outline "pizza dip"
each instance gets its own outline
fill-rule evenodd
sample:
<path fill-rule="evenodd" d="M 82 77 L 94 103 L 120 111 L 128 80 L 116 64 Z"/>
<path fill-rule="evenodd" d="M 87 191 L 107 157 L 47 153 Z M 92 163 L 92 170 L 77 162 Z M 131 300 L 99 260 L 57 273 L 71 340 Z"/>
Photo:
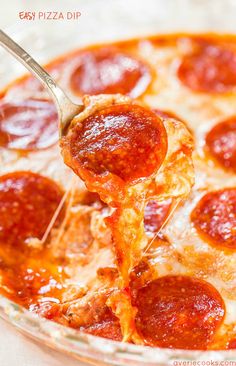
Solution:
<path fill-rule="evenodd" d="M 93 46 L 71 52 L 51 62 L 46 68 L 75 101 L 83 101 L 84 110 L 73 119 L 66 135 L 58 142 L 58 118 L 56 108 L 41 84 L 33 76 L 26 76 L 14 82 L 1 92 L 0 107 L 0 292 L 5 296 L 40 316 L 86 333 L 110 339 L 155 347 L 199 350 L 236 349 L 236 71 L 236 40 L 235 36 L 173 34 Z"/>

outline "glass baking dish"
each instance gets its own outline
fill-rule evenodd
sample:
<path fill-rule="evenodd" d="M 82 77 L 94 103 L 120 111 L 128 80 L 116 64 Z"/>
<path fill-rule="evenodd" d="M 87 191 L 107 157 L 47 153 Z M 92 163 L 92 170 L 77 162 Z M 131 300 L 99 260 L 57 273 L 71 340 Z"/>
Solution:
<path fill-rule="evenodd" d="M 209 32 L 236 33 L 236 2 L 232 0 L 165 0 L 112 0 L 86 0 L 61 2 L 57 9 L 44 6 L 43 11 L 55 10 L 62 11 L 77 10 L 81 12 L 81 17 L 76 21 L 30 21 L 24 20 L 6 30 L 13 38 L 21 44 L 41 63 L 46 63 L 55 57 L 68 51 L 85 45 L 140 36 L 162 33 L 183 32 Z M 22 331 L 37 340 L 56 349 L 65 351 L 84 362 L 99 365 L 128 365 L 132 366 L 171 365 L 177 365 L 179 360 L 195 361 L 236 361 L 236 350 L 226 351 L 191 351 L 144 347 L 124 343 L 116 342 L 85 334 L 38 317 L 0 295 L 0 316 L 13 324 Z M 0 87 L 2 88 L 9 82 L 25 72 L 24 68 L 3 50 L 0 50 L 1 59 L 0 66 Z M 27 10 L 41 11 L 42 5 L 36 3 Z"/>

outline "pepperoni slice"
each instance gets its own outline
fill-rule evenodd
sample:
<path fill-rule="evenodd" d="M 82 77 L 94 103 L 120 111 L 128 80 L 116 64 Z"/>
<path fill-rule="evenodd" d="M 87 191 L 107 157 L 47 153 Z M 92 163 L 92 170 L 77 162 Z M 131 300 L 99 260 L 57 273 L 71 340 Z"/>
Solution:
<path fill-rule="evenodd" d="M 19 171 L 7 174 L 0 177 L 0 243 L 16 246 L 20 245 L 23 249 L 27 247 L 22 244 L 30 238 L 37 238 L 41 239 L 50 221 L 62 198 L 63 193 L 56 183 L 47 178 L 35 173 Z M 58 226 L 63 216 L 63 211 L 56 222 Z"/>
<path fill-rule="evenodd" d="M 236 116 L 229 119 L 218 124 L 210 130 L 206 137 L 206 146 L 210 153 L 216 160 L 221 166 L 227 169 L 231 169 L 236 173 Z"/>
<path fill-rule="evenodd" d="M 236 85 L 236 53 L 226 47 L 215 44 L 211 44 L 206 42 L 202 42 L 193 53 L 185 56 L 178 70 L 178 76 L 182 83 L 194 91 L 200 92 L 221 93 L 232 91 Z"/>
<path fill-rule="evenodd" d="M 62 147 L 69 146 L 69 152 L 73 159 L 73 168 L 77 173 L 77 169 L 82 168 L 100 176 L 109 173 L 117 176 L 126 182 L 149 176 L 156 171 L 163 161 L 166 154 L 167 146 L 167 138 L 165 129 L 161 120 L 151 111 L 138 105 L 124 104 L 108 107 L 96 112 L 87 118 L 81 123 L 76 124 L 62 143 Z"/>
<path fill-rule="evenodd" d="M 227 349 L 236 349 L 236 338 L 234 338 L 230 340 L 227 345 Z"/>
<path fill-rule="evenodd" d="M 93 335 L 117 341 L 122 341 L 122 335 L 120 325 L 118 319 L 117 320 L 103 321 L 105 322 L 98 323 L 83 330 L 87 333 L 92 334 L 94 334 Z"/>
<path fill-rule="evenodd" d="M 116 93 L 127 94 L 132 97 L 136 98 L 144 92 L 149 84 L 151 79 L 149 69 L 147 65 L 131 56 L 118 50 L 113 47 L 106 47 L 83 52 L 80 56 L 78 61 L 78 65 L 71 77 L 71 86 L 74 92 L 81 94 L 88 94 L 92 95 L 101 94 L 114 94 Z"/>
<path fill-rule="evenodd" d="M 199 234 L 205 239 L 211 243 L 219 247 L 223 247 L 231 249 L 236 249 L 236 188 L 227 188 L 209 193 L 203 196 L 191 214 L 191 219 Z"/>
<path fill-rule="evenodd" d="M 56 143 L 58 139 L 57 113 L 56 108 L 52 102 L 46 100 L 29 99 L 21 101 L 14 101 L 8 102 L 3 100 L 0 104 L 0 146 L 10 149 L 23 150 L 34 150 L 46 148 Z"/>
<path fill-rule="evenodd" d="M 157 279 L 149 283 L 138 291 L 135 303 L 138 309 L 136 320 L 136 327 L 148 345 L 153 346 L 182 349 L 206 349 L 223 320 L 225 312 L 225 305 L 219 293 L 213 286 L 206 282 L 201 280 L 185 276 L 166 276 Z"/>
<path fill-rule="evenodd" d="M 166 218 L 170 210 L 171 206 L 171 199 L 166 200 L 161 202 L 158 202 L 153 200 L 148 202 L 148 203 L 145 209 L 144 222 L 145 229 L 147 233 L 157 233 L 159 229 L 160 229 Z"/>

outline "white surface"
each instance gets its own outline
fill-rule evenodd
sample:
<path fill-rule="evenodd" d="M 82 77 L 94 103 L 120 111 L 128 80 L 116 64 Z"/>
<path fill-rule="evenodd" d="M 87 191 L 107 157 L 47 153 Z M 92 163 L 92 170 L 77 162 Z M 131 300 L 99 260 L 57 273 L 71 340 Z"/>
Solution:
<path fill-rule="evenodd" d="M 63 353 L 58 352 L 51 349 L 43 346 L 22 335 L 19 331 L 15 330 L 13 326 L 0 319 L 0 365 L 3 366 L 69 366 L 85 366 L 85 364 L 80 362 L 69 356 Z"/>

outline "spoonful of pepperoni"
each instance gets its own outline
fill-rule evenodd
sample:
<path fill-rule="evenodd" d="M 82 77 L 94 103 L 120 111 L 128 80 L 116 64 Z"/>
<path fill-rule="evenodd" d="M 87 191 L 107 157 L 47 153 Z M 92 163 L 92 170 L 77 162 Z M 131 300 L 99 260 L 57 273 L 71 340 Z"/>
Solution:
<path fill-rule="evenodd" d="M 61 137 L 66 133 L 68 126 L 75 115 L 76 115 L 82 111 L 84 107 L 82 104 L 78 105 L 74 104 L 65 93 L 58 85 L 55 81 L 29 54 L 10 37 L 4 32 L 0 29 L 0 44 L 8 51 L 29 70 L 32 74 L 36 76 L 39 81 L 44 85 L 52 97 L 57 107 L 59 118 L 59 133 Z"/>
<path fill-rule="evenodd" d="M 108 299 L 107 304 L 119 319 L 124 341 L 132 340 L 138 343 L 142 343 L 134 324 L 136 309 L 132 304 L 131 283 L 130 275 L 135 266 L 139 264 L 145 251 L 149 244 L 144 229 L 144 212 L 146 204 L 151 199 L 162 200 L 173 197 L 173 201 L 185 197 L 190 191 L 193 181 L 193 169 L 191 156 L 192 150 L 192 139 L 186 127 L 180 122 L 173 120 L 162 120 L 150 109 L 126 96 L 112 95 L 84 96 L 83 101 L 85 107 L 83 111 L 72 120 L 67 133 L 60 141 L 64 161 L 85 183 L 89 191 L 98 193 L 103 201 L 110 207 L 110 214 L 105 219 L 105 225 L 110 229 L 119 277 L 116 288 Z"/>

